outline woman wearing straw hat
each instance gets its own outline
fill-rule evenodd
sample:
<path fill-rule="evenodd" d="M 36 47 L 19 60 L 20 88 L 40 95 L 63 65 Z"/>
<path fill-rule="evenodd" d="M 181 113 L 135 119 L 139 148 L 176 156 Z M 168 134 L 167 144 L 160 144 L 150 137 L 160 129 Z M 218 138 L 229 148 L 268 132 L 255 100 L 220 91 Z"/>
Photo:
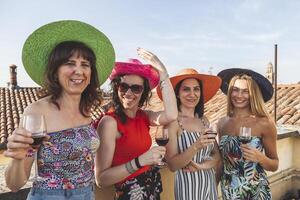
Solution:
<path fill-rule="evenodd" d="M 165 147 L 161 146 L 151 147 L 152 141 L 149 131 L 149 126 L 165 125 L 176 119 L 177 112 L 175 96 L 165 67 L 155 55 L 139 47 L 138 54 L 151 64 L 142 64 L 138 59 L 132 59 L 128 62 L 117 62 L 110 76 L 113 95 L 114 111 L 109 113 L 100 120 L 98 128 L 98 132 L 101 140 L 101 144 L 96 157 L 97 162 L 99 162 L 99 168 L 96 168 L 96 180 L 98 185 L 103 186 L 115 185 L 116 190 L 115 199 L 122 200 L 132 199 L 147 200 L 151 199 L 156 200 L 160 199 L 160 194 L 162 190 L 161 180 L 158 168 L 153 165 L 159 164 L 165 153 Z M 151 89 L 155 88 L 159 82 L 166 103 L 164 103 L 164 111 L 157 112 L 141 109 L 149 100 L 151 96 Z"/>
<path fill-rule="evenodd" d="M 227 96 L 227 116 L 219 120 L 219 130 L 220 150 L 222 154 L 223 162 L 223 167 L 221 179 L 221 186 L 223 199 L 256 199 L 263 200 L 272 198 L 265 170 L 272 171 L 276 171 L 278 167 L 278 157 L 276 147 L 276 137 L 277 137 L 275 124 L 268 114 L 265 107 L 265 102 L 271 99 L 273 92 L 273 88 L 270 82 L 264 76 L 248 69 L 232 68 L 221 71 L 218 75 L 223 81 L 221 89 Z M 247 129 L 248 136 L 243 135 Z"/>
<path fill-rule="evenodd" d="M 184 69 L 176 76 L 170 78 L 173 87 L 175 91 L 177 106 L 179 112 L 177 120 L 173 122 L 168 126 L 169 132 L 169 141 L 167 145 L 167 153 L 166 157 L 168 165 L 171 171 L 175 171 L 175 200 L 193 200 L 204 199 L 217 200 L 217 195 L 216 180 L 214 168 L 219 164 L 220 158 L 217 144 L 215 140 L 216 135 L 210 134 L 204 134 L 209 124 L 208 120 L 204 115 L 204 104 L 214 96 L 220 87 L 221 81 L 220 77 L 203 74 L 199 74 L 195 69 Z M 163 99 L 160 89 L 158 89 L 158 96 Z M 208 159 L 210 155 L 212 159 Z"/>
<path fill-rule="evenodd" d="M 31 34 L 26 41 L 23 48 L 23 63 L 27 72 L 36 83 L 43 86 L 45 97 L 29 105 L 24 111 L 24 116 L 41 116 L 45 119 L 47 130 L 47 141 L 40 145 L 33 147 L 37 150 L 38 170 L 39 178 L 34 180 L 33 185 L 27 199 L 33 200 L 72 199 L 80 199 L 91 200 L 95 198 L 93 189 L 94 181 L 94 156 L 99 145 L 99 138 L 95 129 L 91 125 L 91 115 L 90 110 L 92 106 L 100 101 L 99 84 L 105 81 L 113 68 L 114 60 L 114 50 L 108 38 L 101 32 L 95 28 L 85 23 L 71 20 L 65 20 L 51 23 L 41 27 Z M 13 191 L 17 191 L 28 181 L 33 161 L 31 144 L 33 144 L 32 133 L 24 129 L 21 122 L 19 126 L 9 138 L 5 155 L 13 159 L 7 168 L 5 175 L 7 186 Z"/>

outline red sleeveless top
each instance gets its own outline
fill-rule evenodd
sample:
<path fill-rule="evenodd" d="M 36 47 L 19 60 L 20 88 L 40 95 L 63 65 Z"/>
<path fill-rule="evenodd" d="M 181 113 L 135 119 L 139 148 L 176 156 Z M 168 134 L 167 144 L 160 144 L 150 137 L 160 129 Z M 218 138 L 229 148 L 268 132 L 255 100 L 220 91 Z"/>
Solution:
<path fill-rule="evenodd" d="M 138 110 L 136 114 L 135 118 L 131 118 L 127 117 L 126 123 L 122 124 L 118 116 L 116 116 L 114 112 L 108 113 L 106 114 L 112 117 L 117 121 L 117 129 L 122 136 L 116 140 L 115 152 L 113 157 L 112 166 L 117 166 L 126 163 L 131 160 L 141 155 L 150 149 L 152 144 L 152 140 L 149 131 L 149 127 L 150 123 L 148 117 L 144 111 Z M 138 170 L 134 173 L 129 176 L 121 182 L 121 183 L 131 178 L 135 177 L 139 175 L 150 169 L 150 166 L 144 166 Z"/>

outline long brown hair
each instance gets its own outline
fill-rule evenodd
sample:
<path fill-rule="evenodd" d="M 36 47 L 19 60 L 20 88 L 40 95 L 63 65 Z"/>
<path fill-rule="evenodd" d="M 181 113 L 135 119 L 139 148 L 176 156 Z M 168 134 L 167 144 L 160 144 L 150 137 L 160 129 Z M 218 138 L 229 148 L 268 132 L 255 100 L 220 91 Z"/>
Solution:
<path fill-rule="evenodd" d="M 248 87 L 249 91 L 250 105 L 250 110 L 251 114 L 252 114 L 259 117 L 270 117 L 265 106 L 265 105 L 261 91 L 257 83 L 250 76 L 243 74 L 241 75 L 237 75 L 232 78 L 229 84 L 227 96 L 227 115 L 229 116 L 233 116 L 233 109 L 234 107 L 231 101 L 231 95 L 235 81 L 239 79 L 244 80 L 246 80 Z"/>
<path fill-rule="evenodd" d="M 45 72 L 44 87 L 39 94 L 40 97 L 50 96 L 50 102 L 57 106 L 58 110 L 60 107 L 57 101 L 61 95 L 63 90 L 59 82 L 57 73 L 59 68 L 65 63 L 75 54 L 82 57 L 90 62 L 91 70 L 91 79 L 89 85 L 85 89 L 81 95 L 79 107 L 80 112 L 84 117 L 89 117 L 92 106 L 98 103 L 101 104 L 101 92 L 99 88 L 99 80 L 97 75 L 96 62 L 96 57 L 93 51 L 87 46 L 83 43 L 75 41 L 66 41 L 58 44 L 52 51 L 49 56 L 48 61 Z"/>

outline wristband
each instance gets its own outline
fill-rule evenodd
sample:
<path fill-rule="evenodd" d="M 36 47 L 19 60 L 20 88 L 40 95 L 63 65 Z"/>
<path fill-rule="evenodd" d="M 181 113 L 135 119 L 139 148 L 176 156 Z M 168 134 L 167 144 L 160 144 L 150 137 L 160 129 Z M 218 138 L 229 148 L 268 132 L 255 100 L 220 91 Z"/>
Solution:
<path fill-rule="evenodd" d="M 139 158 L 137 157 L 133 160 L 135 160 L 136 167 L 139 169 L 143 167 L 140 165 Z"/>

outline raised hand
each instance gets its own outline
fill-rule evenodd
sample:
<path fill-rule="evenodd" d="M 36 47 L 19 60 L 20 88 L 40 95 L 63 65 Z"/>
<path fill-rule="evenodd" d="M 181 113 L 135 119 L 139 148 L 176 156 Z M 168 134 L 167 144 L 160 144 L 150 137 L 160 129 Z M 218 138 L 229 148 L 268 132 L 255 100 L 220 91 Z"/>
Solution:
<path fill-rule="evenodd" d="M 167 77 L 168 75 L 167 71 L 164 65 L 155 54 L 142 48 L 138 48 L 137 51 L 138 55 L 145 60 L 150 64 L 159 72 L 161 79 Z"/>

